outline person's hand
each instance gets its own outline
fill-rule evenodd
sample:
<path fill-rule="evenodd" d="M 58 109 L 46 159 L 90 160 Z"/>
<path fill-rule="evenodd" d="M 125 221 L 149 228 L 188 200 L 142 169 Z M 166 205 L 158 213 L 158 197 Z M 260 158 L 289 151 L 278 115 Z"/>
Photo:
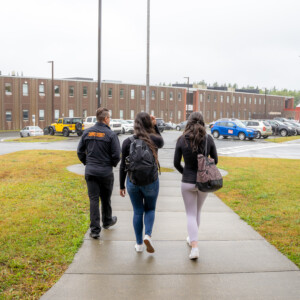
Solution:
<path fill-rule="evenodd" d="M 126 193 L 126 190 L 124 189 L 120 189 L 120 196 L 125 197 Z"/>
<path fill-rule="evenodd" d="M 150 116 L 151 120 L 153 125 L 156 125 L 156 120 L 155 116 L 151 115 Z"/>

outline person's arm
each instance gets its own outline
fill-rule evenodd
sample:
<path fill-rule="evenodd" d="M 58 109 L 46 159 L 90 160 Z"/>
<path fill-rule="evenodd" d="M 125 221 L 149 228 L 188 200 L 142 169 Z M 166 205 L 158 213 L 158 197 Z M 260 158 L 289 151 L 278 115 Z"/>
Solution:
<path fill-rule="evenodd" d="M 86 147 L 84 139 L 85 135 L 83 135 L 80 140 L 80 141 L 78 145 L 77 151 L 77 155 L 79 159 L 83 164 L 84 165 L 86 165 Z"/>
<path fill-rule="evenodd" d="M 121 154 L 120 143 L 117 135 L 115 134 L 113 134 L 111 142 L 111 152 L 112 164 L 115 168 L 121 159 Z"/>
<path fill-rule="evenodd" d="M 218 162 L 218 157 L 217 150 L 213 139 L 209 134 L 209 138 L 208 142 L 210 145 L 210 147 L 209 156 L 214 159 L 216 166 Z"/>
<path fill-rule="evenodd" d="M 182 150 L 180 145 L 181 143 L 180 144 L 180 139 L 179 139 L 176 144 L 176 146 L 174 156 L 174 166 L 182 175 L 183 171 L 183 168 L 181 164 L 182 154 Z"/>
<path fill-rule="evenodd" d="M 122 151 L 120 168 L 119 172 L 120 190 L 120 195 L 124 197 L 125 195 L 125 181 L 127 173 L 126 169 L 125 160 L 126 158 L 129 154 L 130 145 L 131 143 L 129 138 L 128 138 L 123 142 L 122 147 Z"/>

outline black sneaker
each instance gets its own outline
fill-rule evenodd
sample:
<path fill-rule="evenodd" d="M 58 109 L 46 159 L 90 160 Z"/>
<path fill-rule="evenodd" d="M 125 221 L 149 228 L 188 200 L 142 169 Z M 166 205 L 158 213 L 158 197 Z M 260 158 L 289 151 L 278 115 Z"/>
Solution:
<path fill-rule="evenodd" d="M 107 229 L 116 224 L 117 220 L 117 217 L 115 216 L 112 217 L 112 222 L 111 223 L 107 225 L 103 225 L 103 228 L 106 229 Z"/>
<path fill-rule="evenodd" d="M 95 239 L 101 238 L 100 237 L 100 233 L 90 233 L 90 237 L 94 238 Z"/>

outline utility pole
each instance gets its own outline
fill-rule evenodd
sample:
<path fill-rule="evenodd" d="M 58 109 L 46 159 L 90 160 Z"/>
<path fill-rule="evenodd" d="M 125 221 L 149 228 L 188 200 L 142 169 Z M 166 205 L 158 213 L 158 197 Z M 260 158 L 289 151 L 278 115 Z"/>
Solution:
<path fill-rule="evenodd" d="M 51 71 L 51 122 L 55 122 L 54 105 L 54 61 L 48 61 L 49 64 L 50 62 L 52 66 Z"/>
<path fill-rule="evenodd" d="M 150 55 L 150 0 L 147 0 L 147 64 L 146 83 L 146 112 L 149 113 L 150 113 L 150 97 L 149 78 L 149 73 Z"/>
<path fill-rule="evenodd" d="M 99 4 L 98 21 L 98 98 L 97 96 L 98 101 L 97 102 L 98 108 L 101 107 L 101 41 L 102 17 L 102 0 L 99 0 Z"/>

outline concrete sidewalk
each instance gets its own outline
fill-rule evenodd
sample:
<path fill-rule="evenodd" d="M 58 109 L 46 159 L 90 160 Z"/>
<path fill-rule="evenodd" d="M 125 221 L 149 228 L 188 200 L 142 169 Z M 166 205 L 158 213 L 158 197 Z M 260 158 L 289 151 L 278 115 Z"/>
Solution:
<path fill-rule="evenodd" d="M 116 169 L 115 176 L 115 187 L 112 198 L 113 214 L 118 216 L 118 223 L 108 230 L 102 230 L 100 240 L 91 239 L 87 232 L 83 244 L 66 273 L 60 279 L 41 299 L 90 299 L 199 299 L 300 299 L 300 272 L 296 265 L 279 252 L 242 220 L 216 196 L 212 194 L 206 199 L 201 217 L 201 226 L 199 236 L 200 257 L 197 262 L 189 260 L 188 256 L 190 248 L 185 241 L 187 236 L 186 216 L 180 190 L 181 175 L 175 172 L 171 173 L 163 173 L 160 177 L 160 192 L 157 205 L 156 217 L 152 236 L 156 252 L 152 254 L 134 252 L 135 238 L 132 223 L 132 207 L 128 195 L 124 198 L 119 197 L 118 173 Z M 160 150 L 160 156 L 164 162 L 162 166 L 167 167 L 172 165 L 172 159 L 167 151 Z M 82 174 L 84 168 L 75 166 L 69 169 Z"/>

